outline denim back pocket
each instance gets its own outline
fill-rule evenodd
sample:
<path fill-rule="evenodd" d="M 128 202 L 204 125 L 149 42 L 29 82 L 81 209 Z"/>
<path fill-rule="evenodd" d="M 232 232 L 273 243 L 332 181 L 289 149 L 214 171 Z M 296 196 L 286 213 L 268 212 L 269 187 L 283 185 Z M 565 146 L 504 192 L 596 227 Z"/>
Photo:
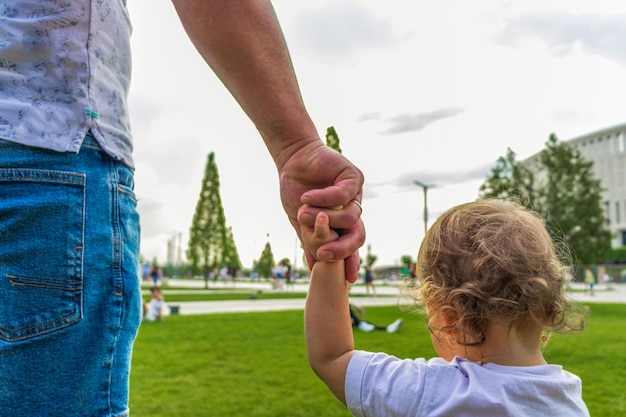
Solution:
<path fill-rule="evenodd" d="M 7 341 L 19 341 L 60 329 L 80 320 L 82 315 L 82 295 L 83 285 L 82 268 L 84 229 L 85 175 L 71 172 L 30 169 L 0 169 L 0 338 Z"/>

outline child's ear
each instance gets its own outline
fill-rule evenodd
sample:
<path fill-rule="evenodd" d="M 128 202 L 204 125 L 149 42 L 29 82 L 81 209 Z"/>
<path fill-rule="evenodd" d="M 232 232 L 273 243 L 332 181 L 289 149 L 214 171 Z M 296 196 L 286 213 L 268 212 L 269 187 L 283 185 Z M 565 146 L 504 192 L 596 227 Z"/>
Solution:
<path fill-rule="evenodd" d="M 456 328 L 458 321 L 458 313 L 454 308 L 450 307 L 441 310 L 440 316 L 441 322 L 443 327 L 447 329 L 452 329 Z"/>

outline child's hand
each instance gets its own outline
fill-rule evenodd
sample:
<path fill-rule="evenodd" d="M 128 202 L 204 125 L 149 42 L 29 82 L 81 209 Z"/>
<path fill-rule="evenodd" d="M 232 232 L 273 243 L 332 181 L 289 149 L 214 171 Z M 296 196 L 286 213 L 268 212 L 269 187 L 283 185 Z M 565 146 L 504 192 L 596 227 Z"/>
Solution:
<path fill-rule="evenodd" d="M 300 222 L 302 233 L 302 239 L 303 243 L 311 253 L 315 256 L 316 260 L 318 259 L 317 251 L 319 247 L 326 243 L 339 239 L 339 233 L 329 228 L 329 217 L 325 212 L 321 211 L 316 215 L 314 226 L 308 226 Z M 302 206 L 299 211 L 299 213 L 307 206 Z"/>

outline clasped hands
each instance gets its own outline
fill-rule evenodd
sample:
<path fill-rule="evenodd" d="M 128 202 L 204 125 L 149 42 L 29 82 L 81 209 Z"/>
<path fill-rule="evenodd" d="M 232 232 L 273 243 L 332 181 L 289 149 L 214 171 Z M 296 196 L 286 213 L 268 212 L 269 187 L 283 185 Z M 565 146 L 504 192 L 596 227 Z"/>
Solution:
<path fill-rule="evenodd" d="M 360 268 L 358 250 L 365 241 L 365 228 L 361 218 L 361 210 L 362 189 L 364 178 L 362 172 L 341 154 L 324 145 L 320 140 L 313 140 L 310 144 L 300 147 L 282 162 L 278 163 L 281 200 L 291 223 L 302 243 L 310 269 L 317 260 L 326 261 L 345 259 L 345 269 L 346 279 L 350 282 L 355 282 Z M 302 231 L 305 227 L 312 231 L 316 217 L 322 211 L 328 219 L 328 224 L 333 233 L 327 240 L 314 247 L 304 244 Z"/>
<path fill-rule="evenodd" d="M 350 230 L 338 229 L 331 228 L 331 217 L 334 218 L 336 223 L 347 222 L 355 222 L 357 226 L 362 224 L 360 217 L 362 211 L 361 204 L 356 200 L 352 200 L 347 206 L 338 206 L 331 209 L 325 209 L 303 205 L 298 211 L 298 219 L 301 230 L 301 238 L 310 267 L 317 261 L 330 261 L 344 259 L 344 258 L 334 256 L 332 251 L 327 248 L 333 244 L 340 244 L 341 238 L 348 240 L 346 237 L 350 232 Z M 358 251 L 351 253 L 349 257 L 345 258 L 346 279 L 351 283 L 355 283 L 360 268 L 358 255 Z M 354 208 L 357 207 L 356 214 Z"/>

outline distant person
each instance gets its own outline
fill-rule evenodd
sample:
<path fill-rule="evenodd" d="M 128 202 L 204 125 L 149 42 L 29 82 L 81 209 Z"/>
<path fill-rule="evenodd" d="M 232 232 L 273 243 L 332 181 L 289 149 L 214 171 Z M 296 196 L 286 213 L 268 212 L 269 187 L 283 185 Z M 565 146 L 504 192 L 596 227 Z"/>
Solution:
<path fill-rule="evenodd" d="M 375 297 L 376 295 L 376 289 L 374 283 L 375 278 L 376 280 L 376 275 L 374 271 L 372 270 L 371 266 L 367 265 L 365 268 L 364 281 L 365 281 L 366 293 L 367 296 L 370 296 L 370 292 L 371 290 L 371 295 Z"/>
<path fill-rule="evenodd" d="M 219 270 L 219 272 L 220 280 L 224 283 L 225 283 L 230 280 L 229 271 L 228 267 L 224 266 Z"/>
<path fill-rule="evenodd" d="M 152 268 L 150 264 L 149 263 L 145 263 L 141 265 L 142 271 L 142 281 L 146 283 L 149 283 L 150 279 L 150 272 Z"/>
<path fill-rule="evenodd" d="M 161 288 L 157 286 L 152 286 L 150 292 L 151 290 L 151 299 L 149 303 L 144 303 L 144 320 L 149 321 L 161 321 L 163 320 L 165 304 Z"/>
<path fill-rule="evenodd" d="M 150 271 L 150 275 L 152 282 L 153 285 L 158 285 L 163 276 L 163 274 L 162 270 L 158 265 L 154 264 L 151 269 Z"/>
<path fill-rule="evenodd" d="M 142 316 L 139 264 L 140 228 L 134 185 L 135 168 L 128 102 L 131 74 L 131 21 L 126 0 L 80 0 L 58 1 L 0 0 L 0 166 L 2 170 L 0 190 L 0 306 L 0 416 L 127 416 L 132 348 Z M 311 266 L 316 255 L 324 260 L 346 258 L 346 275 L 353 282 L 360 268 L 357 250 L 366 239 L 359 204 L 362 196 L 363 175 L 350 161 L 324 144 L 304 104 L 279 22 L 270 0 L 172 0 L 175 8 L 190 39 L 257 129 L 277 169 L 282 206 L 299 237 L 301 230 L 295 215 L 302 204 L 310 204 L 309 224 L 319 210 L 329 210 L 332 227 L 342 230 L 342 238 L 321 248 L 318 254 L 306 253 Z M 211 121 L 220 118 L 219 110 L 207 109 L 206 131 L 197 134 L 211 141 Z M 167 45 L 162 45 L 165 65 L 180 65 L 168 60 Z M 180 78 L 190 76 L 187 68 L 177 67 Z M 240 147 L 245 147 L 250 138 L 241 138 Z"/>
<path fill-rule="evenodd" d="M 589 413 L 583 400 L 581 379 L 556 365 L 549 365 L 541 352 L 550 331 L 581 330 L 583 314 L 567 315 L 571 307 L 564 294 L 565 268 L 561 263 L 542 219 L 516 204 L 495 200 L 485 200 L 459 205 L 441 215 L 427 233 L 419 250 L 416 273 L 420 286 L 408 286 L 403 290 L 424 308 L 433 345 L 439 357 L 429 359 L 402 360 L 387 354 L 355 350 L 348 302 L 349 286 L 346 282 L 342 262 L 319 262 L 314 265 L 305 310 L 305 329 L 308 358 L 314 371 L 355 416 L 553 416 L 588 417 Z M 321 244 L 338 237 L 329 227 L 327 213 L 319 213 L 314 227 L 303 227 L 303 239 L 313 252 Z"/>
<path fill-rule="evenodd" d="M 584 271 L 584 281 L 588 288 L 586 292 L 587 294 L 591 295 L 595 295 L 594 288 L 596 281 L 595 275 L 594 275 L 593 271 L 589 268 L 585 268 Z"/>
<path fill-rule="evenodd" d="M 278 290 L 283 290 L 284 288 L 283 282 L 284 276 L 284 267 L 279 263 L 274 266 L 271 273 L 272 275 L 272 285 L 273 289 Z"/>
<path fill-rule="evenodd" d="M 288 291 L 289 289 L 293 290 L 294 288 L 294 284 L 295 280 L 294 276 L 293 269 L 290 262 L 286 262 L 284 266 L 283 267 L 283 272 L 285 284 L 285 287 Z"/>
<path fill-rule="evenodd" d="M 398 319 L 389 325 L 385 326 L 380 326 L 368 321 L 361 319 L 365 314 L 364 310 L 356 305 L 350 304 L 349 306 L 351 322 L 352 326 L 357 328 L 362 331 L 367 332 L 374 331 L 372 330 L 386 331 L 390 333 L 394 333 L 400 330 L 403 323 L 403 319 Z"/>
<path fill-rule="evenodd" d="M 607 290 L 611 290 L 613 289 L 612 282 L 612 277 L 606 272 L 602 274 L 602 283 L 605 284 L 606 284 L 606 288 Z"/>

